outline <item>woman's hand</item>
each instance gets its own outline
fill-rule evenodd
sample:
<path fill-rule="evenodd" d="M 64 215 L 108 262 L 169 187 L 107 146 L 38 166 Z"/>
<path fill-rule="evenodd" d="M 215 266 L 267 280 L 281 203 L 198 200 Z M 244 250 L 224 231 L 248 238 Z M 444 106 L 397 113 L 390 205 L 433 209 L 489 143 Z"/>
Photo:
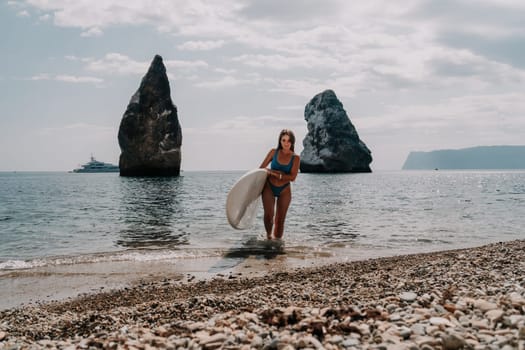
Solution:
<path fill-rule="evenodd" d="M 282 177 L 282 174 L 279 172 L 274 172 L 269 169 L 266 168 L 267 175 L 271 177 L 272 176 L 273 176 L 280 179 L 281 181 Z"/>

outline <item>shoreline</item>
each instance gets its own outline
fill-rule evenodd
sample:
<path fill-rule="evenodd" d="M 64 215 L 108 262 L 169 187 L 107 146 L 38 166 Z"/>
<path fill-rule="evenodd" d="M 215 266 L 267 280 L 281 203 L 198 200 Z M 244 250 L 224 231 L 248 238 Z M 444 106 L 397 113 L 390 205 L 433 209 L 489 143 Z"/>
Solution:
<path fill-rule="evenodd" d="M 129 260 L 121 261 L 104 261 L 42 266 L 26 269 L 0 270 L 0 311 L 11 309 L 43 305 L 49 303 L 58 303 L 103 292 L 135 287 L 145 283 L 169 280 L 178 283 L 189 283 L 197 281 L 208 281 L 215 278 L 233 278 L 262 276 L 266 274 L 283 271 L 291 267 L 295 268 L 319 265 L 326 265 L 341 258 L 336 256 L 312 255 L 308 256 L 302 255 L 273 254 L 270 250 L 267 255 L 260 253 L 234 251 L 229 253 L 225 256 L 169 259 L 145 261 L 133 261 Z"/>
<path fill-rule="evenodd" d="M 198 279 L 177 273 L 140 280 L 136 285 L 96 292 L 69 299 L 8 309 L 0 312 L 0 347 L 35 345 L 57 347 L 98 345 L 109 348 L 120 346 L 165 346 L 188 348 L 264 348 L 295 348 L 299 347 L 373 349 L 377 348 L 422 349 L 497 348 L 524 349 L 525 343 L 525 240 L 489 244 L 479 247 L 336 263 L 320 266 L 288 269 L 283 265 L 268 266 L 267 271 L 238 272 L 243 264 L 225 269 L 226 273 Z M 247 258 L 242 264 L 254 263 Z"/>
<path fill-rule="evenodd" d="M 0 270 L 0 311 L 12 308 L 44 304 L 50 302 L 58 302 L 110 290 L 130 288 L 148 281 L 158 281 L 167 279 L 181 282 L 204 281 L 214 278 L 229 277 L 233 278 L 262 276 L 269 273 L 280 272 L 298 268 L 328 265 L 332 263 L 357 261 L 372 257 L 385 257 L 404 253 L 382 250 L 355 252 L 345 254 L 332 246 L 332 250 L 322 249 L 308 252 L 301 249 L 286 248 L 280 242 L 251 239 L 243 245 L 226 250 L 222 255 L 210 256 L 153 258 L 155 259 L 122 260 L 121 256 L 131 253 L 116 252 L 117 259 L 106 258 L 96 260 L 105 253 L 95 254 L 95 260 L 89 258 L 72 263 L 54 264 L 51 258 L 51 263 L 33 267 Z M 161 251 L 159 255 L 170 255 Z M 75 259 L 66 257 L 66 261 Z"/>

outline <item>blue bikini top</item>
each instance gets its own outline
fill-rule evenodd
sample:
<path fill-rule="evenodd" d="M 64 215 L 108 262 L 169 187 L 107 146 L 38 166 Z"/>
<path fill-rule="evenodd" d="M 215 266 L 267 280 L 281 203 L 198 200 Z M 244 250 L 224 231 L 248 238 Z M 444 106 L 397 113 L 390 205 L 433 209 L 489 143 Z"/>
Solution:
<path fill-rule="evenodd" d="M 290 174 L 293 164 L 294 156 L 293 154 L 290 161 L 287 165 L 283 165 L 279 163 L 277 159 L 279 150 L 276 150 L 272 159 L 271 165 L 271 169 L 274 170 L 282 171 L 286 174 Z"/>

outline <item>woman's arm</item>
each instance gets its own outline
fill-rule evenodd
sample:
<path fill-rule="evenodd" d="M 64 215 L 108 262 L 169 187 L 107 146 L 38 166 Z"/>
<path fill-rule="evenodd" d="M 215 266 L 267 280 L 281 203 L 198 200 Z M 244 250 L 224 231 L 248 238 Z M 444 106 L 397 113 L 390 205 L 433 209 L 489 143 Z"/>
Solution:
<path fill-rule="evenodd" d="M 276 150 L 275 149 L 271 149 L 261 164 L 259 168 L 265 168 L 268 175 L 268 176 L 272 176 L 276 178 L 280 178 L 281 175 L 282 177 L 281 173 L 277 171 L 273 171 L 265 167 L 271 162 Z"/>
<path fill-rule="evenodd" d="M 271 149 L 268 153 L 265 158 L 261 164 L 259 168 L 266 168 L 267 166 L 271 161 L 275 152 L 275 149 Z"/>
<path fill-rule="evenodd" d="M 289 182 L 294 181 L 295 181 L 296 178 L 299 170 L 300 164 L 300 159 L 299 155 L 295 155 L 294 157 L 294 161 L 290 174 L 281 174 L 281 176 L 278 175 L 279 179 L 285 180 Z"/>

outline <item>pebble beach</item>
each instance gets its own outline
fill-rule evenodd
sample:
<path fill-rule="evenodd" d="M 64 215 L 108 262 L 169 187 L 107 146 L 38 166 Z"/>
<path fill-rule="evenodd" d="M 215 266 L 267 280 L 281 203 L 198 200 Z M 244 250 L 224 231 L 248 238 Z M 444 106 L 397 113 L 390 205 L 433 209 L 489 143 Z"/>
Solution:
<path fill-rule="evenodd" d="M 525 349 L 525 240 L 515 240 L 472 248 L 392 257 L 299 268 L 253 276 L 238 274 L 221 275 L 203 280 L 161 278 L 144 282 L 135 286 L 88 294 L 55 302 L 38 303 L 0 311 L 0 349 L 58 348 L 63 349 L 371 349 Z"/>

